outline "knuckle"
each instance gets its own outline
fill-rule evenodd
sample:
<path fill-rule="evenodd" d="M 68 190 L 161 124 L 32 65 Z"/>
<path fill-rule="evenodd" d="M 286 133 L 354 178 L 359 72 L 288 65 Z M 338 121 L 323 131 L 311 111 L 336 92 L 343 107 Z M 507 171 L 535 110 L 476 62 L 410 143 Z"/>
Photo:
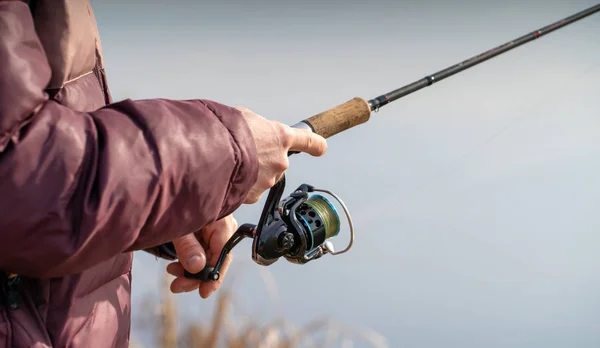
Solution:
<path fill-rule="evenodd" d="M 179 239 L 173 241 L 174 246 L 179 249 L 183 250 L 189 248 L 191 242 L 189 238 L 189 236 L 184 236 L 180 238 L 177 238 Z"/>
<path fill-rule="evenodd" d="M 311 135 L 307 134 L 305 135 L 303 135 L 303 142 L 305 146 L 307 149 L 311 149 L 315 147 L 316 144 L 315 143 L 314 139 Z"/>
<path fill-rule="evenodd" d="M 246 198 L 244 202 L 247 204 L 252 204 L 256 202 L 257 188 L 259 187 L 259 183 L 255 183 L 255 184 L 250 190 L 246 196 Z"/>
<path fill-rule="evenodd" d="M 281 176 L 281 173 L 285 172 L 289 167 L 289 161 L 286 157 L 281 160 L 276 162 L 274 170 L 275 169 Z"/>
<path fill-rule="evenodd" d="M 184 245 L 182 249 L 183 254 L 188 254 L 193 252 L 194 250 L 194 245 L 191 244 L 191 243 L 187 243 L 189 244 Z"/>
<path fill-rule="evenodd" d="M 273 176 L 269 178 L 267 182 L 267 187 L 268 185 L 267 189 L 271 188 L 272 187 L 276 184 L 277 180 L 277 177 Z"/>
<path fill-rule="evenodd" d="M 278 128 L 278 132 L 282 146 L 286 148 L 290 148 L 292 146 L 294 139 L 294 132 L 292 128 L 280 122 L 276 122 L 276 127 Z"/>
<path fill-rule="evenodd" d="M 184 241 L 179 244 L 179 249 L 180 249 L 184 252 L 185 252 L 189 251 L 192 247 L 191 243 L 188 241 Z"/>
<path fill-rule="evenodd" d="M 261 194 L 257 194 L 253 193 L 254 194 L 249 195 L 246 200 L 247 204 L 253 204 L 259 201 L 261 196 L 262 196 Z"/>

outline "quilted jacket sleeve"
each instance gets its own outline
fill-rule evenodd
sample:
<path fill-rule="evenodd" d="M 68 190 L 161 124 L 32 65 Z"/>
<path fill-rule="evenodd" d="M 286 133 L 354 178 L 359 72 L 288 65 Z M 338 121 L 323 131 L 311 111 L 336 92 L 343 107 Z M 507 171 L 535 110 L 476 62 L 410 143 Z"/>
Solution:
<path fill-rule="evenodd" d="M 78 272 L 123 252 L 148 249 L 200 229 L 207 224 L 232 212 L 239 207 L 257 178 L 258 166 L 256 149 L 250 130 L 236 109 L 208 100 L 189 100 L 181 101 L 158 99 L 118 102 L 91 113 L 78 112 L 50 100 L 43 91 L 50 78 L 51 71 L 35 30 L 27 5 L 19 1 L 0 1 L 0 242 L 3 246 L 0 256 L 0 270 L 34 277 L 54 277 Z"/>

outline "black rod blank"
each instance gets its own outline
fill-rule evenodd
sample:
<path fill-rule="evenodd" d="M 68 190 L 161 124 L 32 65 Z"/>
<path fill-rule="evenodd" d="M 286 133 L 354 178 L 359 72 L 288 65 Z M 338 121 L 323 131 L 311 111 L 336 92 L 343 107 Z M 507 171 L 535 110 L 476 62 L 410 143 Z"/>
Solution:
<path fill-rule="evenodd" d="M 369 101 L 371 110 L 377 110 L 382 106 L 410 94 L 469 68 L 492 58 L 563 27 L 597 12 L 600 11 L 600 4 L 596 5 L 539 29 L 494 48 L 449 67 L 405 86 L 382 95 Z"/>

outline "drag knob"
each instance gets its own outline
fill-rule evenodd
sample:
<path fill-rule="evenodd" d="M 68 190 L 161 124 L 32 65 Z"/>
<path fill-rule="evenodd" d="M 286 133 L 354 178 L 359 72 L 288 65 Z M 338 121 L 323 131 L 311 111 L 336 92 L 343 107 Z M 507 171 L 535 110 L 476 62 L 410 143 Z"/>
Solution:
<path fill-rule="evenodd" d="M 288 232 L 285 232 L 280 239 L 279 243 L 280 247 L 287 250 L 292 248 L 294 245 L 294 236 L 292 233 Z"/>

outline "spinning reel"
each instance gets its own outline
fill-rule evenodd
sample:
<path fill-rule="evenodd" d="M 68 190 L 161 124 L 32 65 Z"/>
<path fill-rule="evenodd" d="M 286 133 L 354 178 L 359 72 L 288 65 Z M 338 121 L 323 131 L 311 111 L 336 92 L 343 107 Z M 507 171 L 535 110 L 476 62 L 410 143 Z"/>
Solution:
<path fill-rule="evenodd" d="M 258 264 L 264 266 L 271 265 L 282 257 L 293 263 L 303 264 L 321 257 L 326 254 L 338 255 L 347 252 L 352 246 L 354 239 L 354 227 L 349 213 L 343 201 L 330 191 L 318 189 L 306 184 L 302 184 L 289 196 L 280 202 L 285 186 L 285 175 L 271 188 L 261 215 L 258 225 L 248 224 L 241 225 L 228 241 L 224 247 L 214 267 L 207 266 L 200 272 L 193 274 L 186 271 L 185 276 L 193 279 L 218 281 L 220 274 L 220 270 L 227 254 L 244 238 L 253 238 L 252 253 L 252 259 Z M 336 252 L 330 240 L 340 233 L 340 218 L 334 205 L 325 197 L 319 194 L 309 195 L 314 192 L 321 192 L 326 193 L 335 198 L 343 208 L 349 224 L 350 234 L 350 241 L 346 248 Z"/>

